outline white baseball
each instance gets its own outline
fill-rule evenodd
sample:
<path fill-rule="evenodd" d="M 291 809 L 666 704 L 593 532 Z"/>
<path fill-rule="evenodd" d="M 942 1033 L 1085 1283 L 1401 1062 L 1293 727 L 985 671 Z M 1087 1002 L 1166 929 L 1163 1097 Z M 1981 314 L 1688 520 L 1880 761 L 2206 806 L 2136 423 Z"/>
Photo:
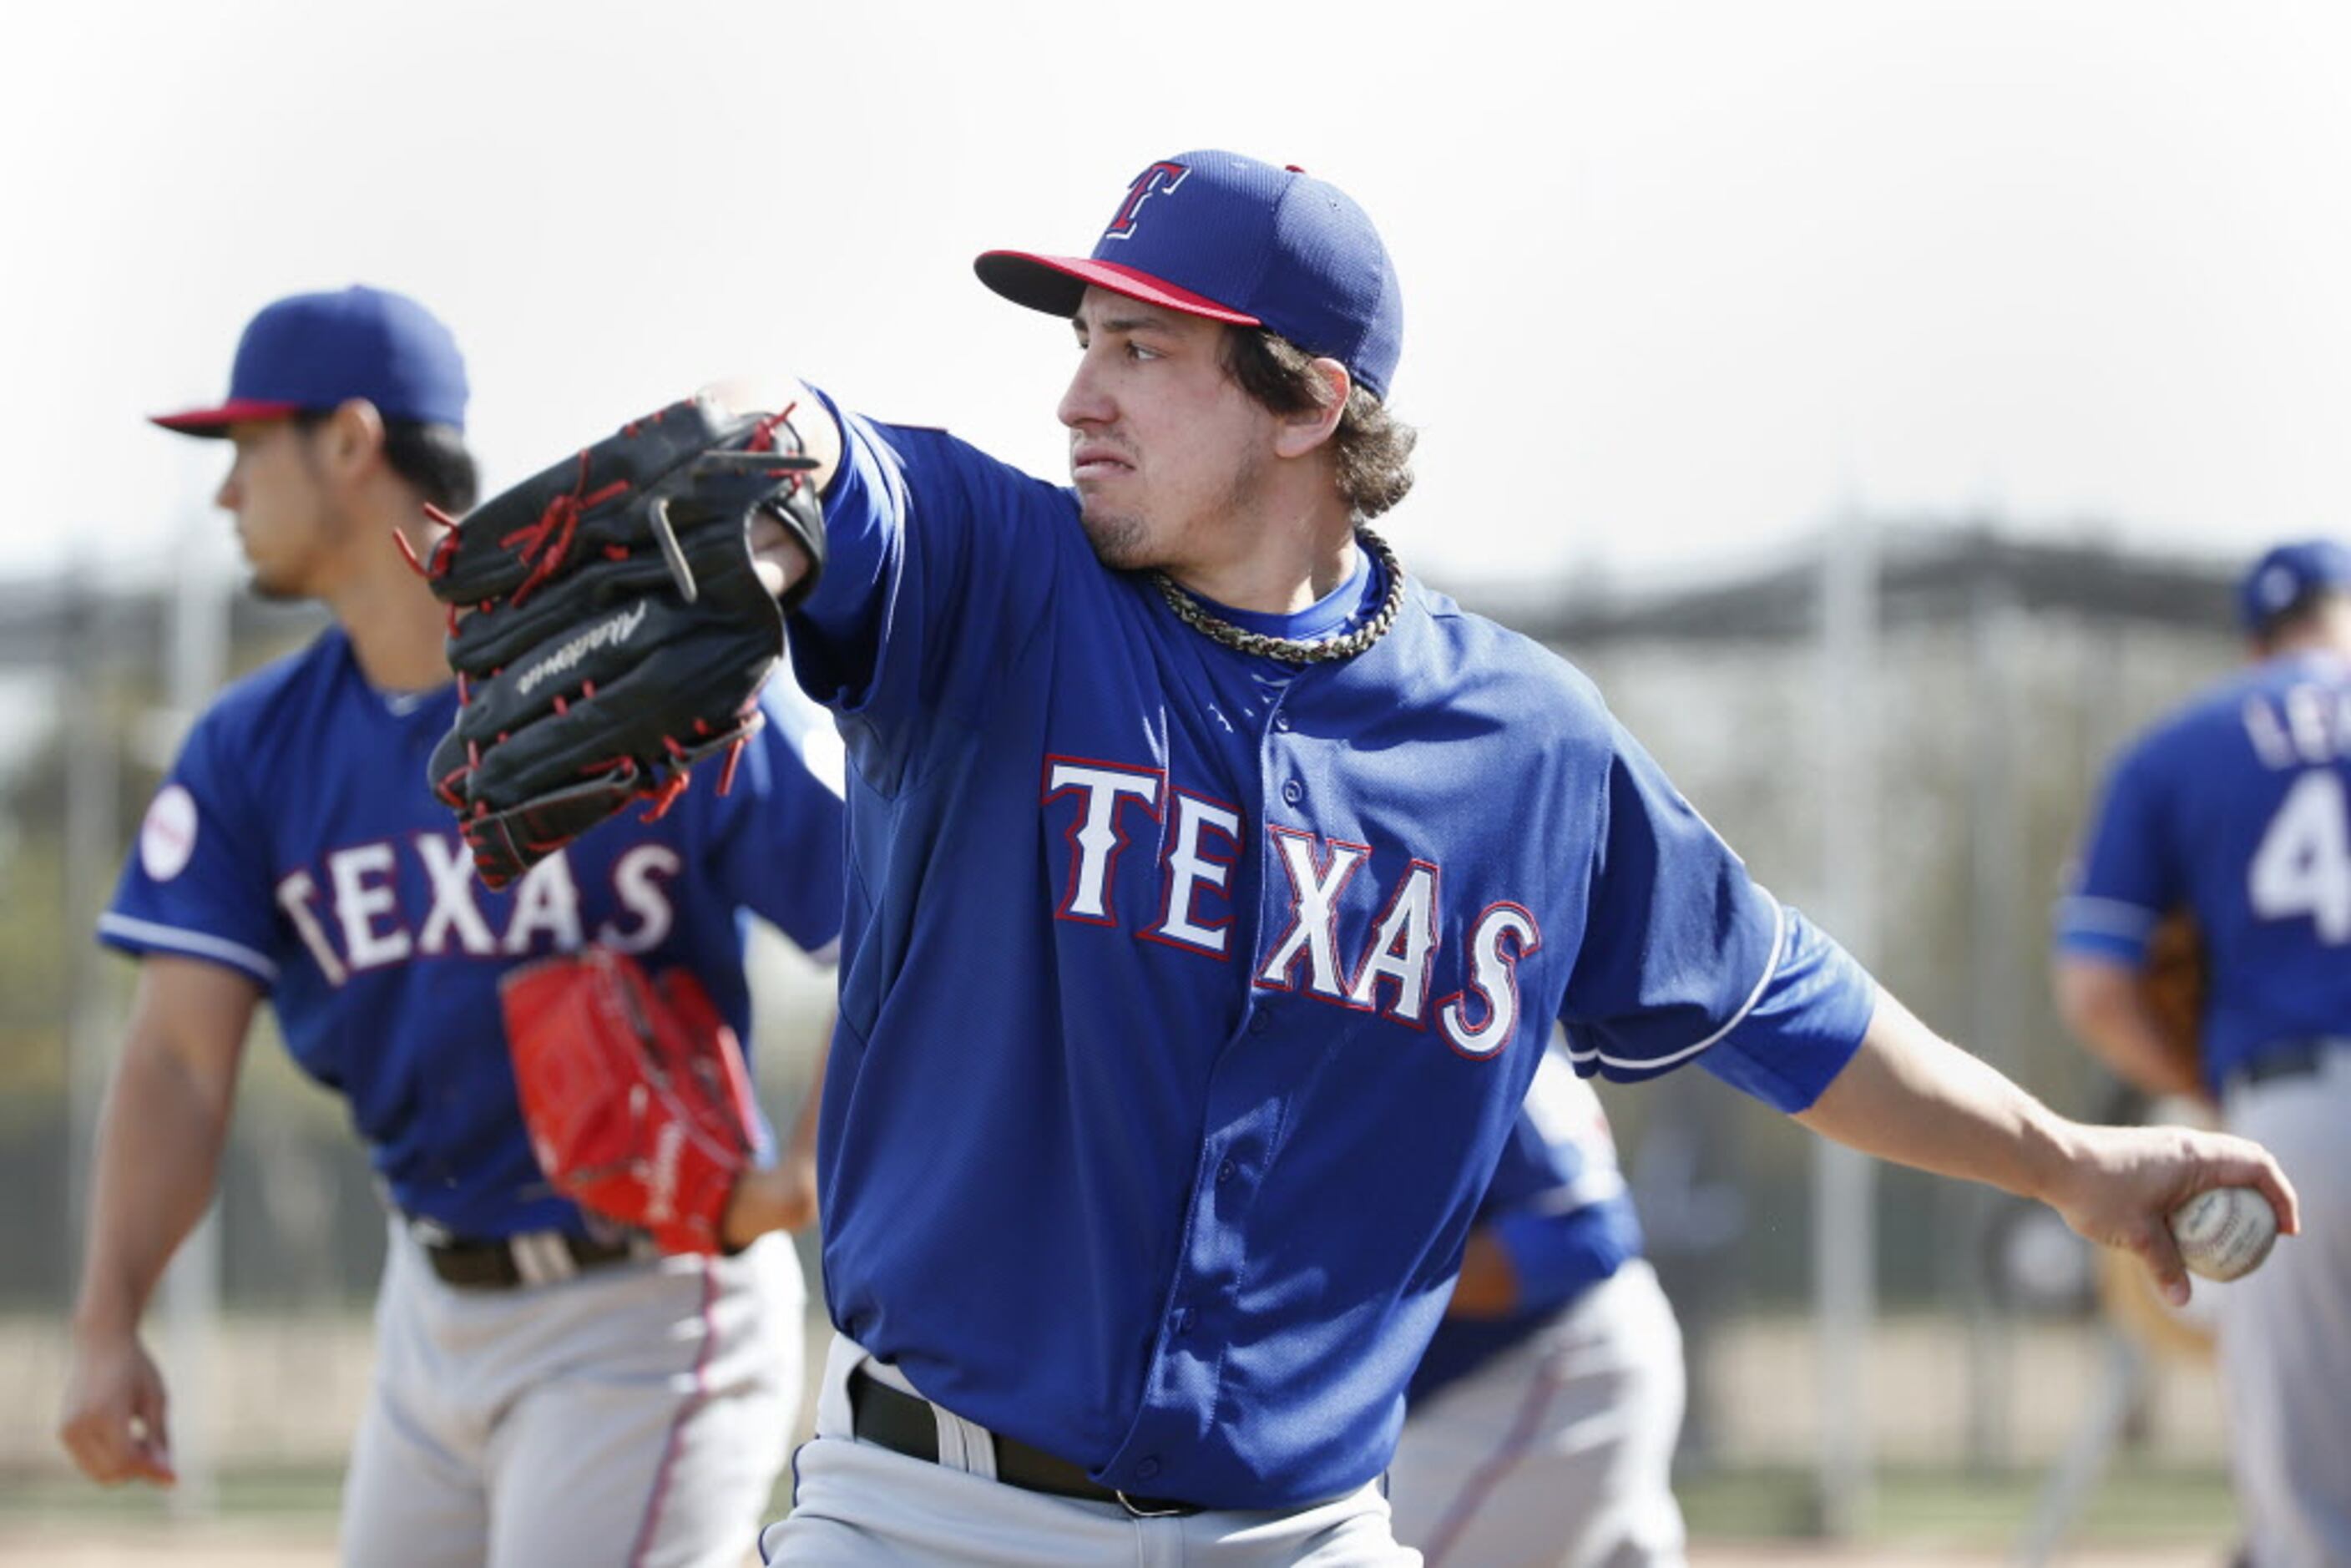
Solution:
<path fill-rule="evenodd" d="M 2256 1188 L 2226 1186 L 2208 1189 L 2174 1209 L 2168 1220 L 2185 1266 L 2196 1274 L 2215 1281 L 2231 1281 L 2250 1272 L 2266 1258 L 2277 1236 L 2277 1221 L 2266 1198 Z"/>

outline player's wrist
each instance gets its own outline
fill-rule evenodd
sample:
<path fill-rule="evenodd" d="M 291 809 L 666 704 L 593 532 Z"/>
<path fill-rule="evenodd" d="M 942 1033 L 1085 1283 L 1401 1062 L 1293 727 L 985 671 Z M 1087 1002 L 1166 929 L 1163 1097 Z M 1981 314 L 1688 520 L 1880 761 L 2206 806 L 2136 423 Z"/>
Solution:
<path fill-rule="evenodd" d="M 743 1172 L 733 1184 L 721 1214 L 718 1239 L 729 1252 L 742 1249 L 770 1230 L 778 1228 L 773 1218 L 773 1197 L 765 1179 L 769 1173 L 756 1169 Z"/>
<path fill-rule="evenodd" d="M 2073 1189 L 2093 1157 L 2088 1144 L 2091 1129 L 2056 1114 L 2037 1102 L 2027 1101 L 2021 1118 L 2018 1139 L 2018 1176 L 2012 1190 L 2065 1212 L 2070 1207 Z"/>
<path fill-rule="evenodd" d="M 135 1339 L 144 1312 L 138 1303 L 110 1297 L 88 1300 L 77 1305 L 68 1321 L 68 1334 L 78 1348 L 114 1345 Z"/>
<path fill-rule="evenodd" d="M 801 1229 L 815 1220 L 817 1206 L 812 1167 L 803 1172 L 789 1165 L 747 1170 L 737 1178 L 722 1211 L 719 1228 L 720 1240 L 731 1250 L 742 1249 L 767 1233 Z"/>

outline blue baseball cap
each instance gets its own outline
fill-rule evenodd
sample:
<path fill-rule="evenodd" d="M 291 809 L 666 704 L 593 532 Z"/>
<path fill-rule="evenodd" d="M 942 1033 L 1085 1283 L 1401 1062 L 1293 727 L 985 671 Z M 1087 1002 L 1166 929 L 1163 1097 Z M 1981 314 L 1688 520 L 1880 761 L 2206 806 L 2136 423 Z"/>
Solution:
<path fill-rule="evenodd" d="M 1403 322 L 1400 292 L 1390 260 L 1367 214 L 1339 189 L 1294 167 L 1280 168 L 1228 152 L 1198 150 L 1150 164 L 1132 182 L 1090 257 L 1052 256 L 1009 250 L 988 251 L 974 263 L 985 285 L 1015 303 L 1065 318 L 1073 316 L 1089 285 L 1176 311 L 1239 325 L 1265 327 L 1312 355 L 1338 360 L 1356 382 L 1384 400 L 1400 352 Z"/>
<path fill-rule="evenodd" d="M 303 411 L 328 411 L 355 398 L 370 402 L 387 418 L 463 428 L 468 387 L 463 359 L 451 331 L 420 304 L 403 295 L 354 285 L 340 291 L 292 296 L 266 306 L 246 325 L 238 345 L 227 399 L 219 405 L 152 417 L 156 425 L 191 434 L 223 437 L 231 423 L 280 418 Z"/>
<path fill-rule="evenodd" d="M 2267 551 L 2246 574 L 2239 588 L 2239 610 L 2241 624 L 2248 633 L 2259 634 L 2276 618 L 2319 591 L 2351 591 L 2351 548 L 2337 540 L 2323 538 L 2280 544 Z"/>

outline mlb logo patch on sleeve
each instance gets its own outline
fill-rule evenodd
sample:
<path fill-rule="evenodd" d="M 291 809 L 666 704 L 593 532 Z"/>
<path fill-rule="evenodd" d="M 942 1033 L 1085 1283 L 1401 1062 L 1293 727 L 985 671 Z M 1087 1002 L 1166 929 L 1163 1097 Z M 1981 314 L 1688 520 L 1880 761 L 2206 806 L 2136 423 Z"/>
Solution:
<path fill-rule="evenodd" d="M 187 867 L 196 843 L 198 815 L 193 798 L 184 787 L 174 782 L 162 789 L 152 801 L 141 825 L 139 846 L 141 865 L 148 876 L 158 883 L 171 881 Z"/>

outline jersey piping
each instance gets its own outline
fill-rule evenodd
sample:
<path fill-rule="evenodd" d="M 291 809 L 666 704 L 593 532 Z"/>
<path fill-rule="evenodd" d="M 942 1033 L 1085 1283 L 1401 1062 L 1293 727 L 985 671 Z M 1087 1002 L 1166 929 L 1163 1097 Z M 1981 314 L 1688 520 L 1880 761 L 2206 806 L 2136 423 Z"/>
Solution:
<path fill-rule="evenodd" d="M 1765 996 L 1781 966 L 1786 947 L 1787 922 L 1785 907 L 1773 899 L 1773 935 L 1761 977 L 1734 1014 L 1708 1036 L 1687 1047 L 1649 1059 L 1631 1059 L 1611 1056 L 1598 1047 L 1570 1051 L 1571 1059 L 1578 1062 L 1596 1061 L 1609 1066 L 1652 1072 L 1678 1064 L 1700 1053 L 1722 1040 L 1750 1014 Z"/>
<path fill-rule="evenodd" d="M 99 917 L 97 927 L 100 935 L 131 943 L 158 946 L 222 962 L 247 974 L 267 986 L 274 986 L 278 977 L 278 967 L 267 957 L 242 945 L 205 934 L 108 913 Z"/>

